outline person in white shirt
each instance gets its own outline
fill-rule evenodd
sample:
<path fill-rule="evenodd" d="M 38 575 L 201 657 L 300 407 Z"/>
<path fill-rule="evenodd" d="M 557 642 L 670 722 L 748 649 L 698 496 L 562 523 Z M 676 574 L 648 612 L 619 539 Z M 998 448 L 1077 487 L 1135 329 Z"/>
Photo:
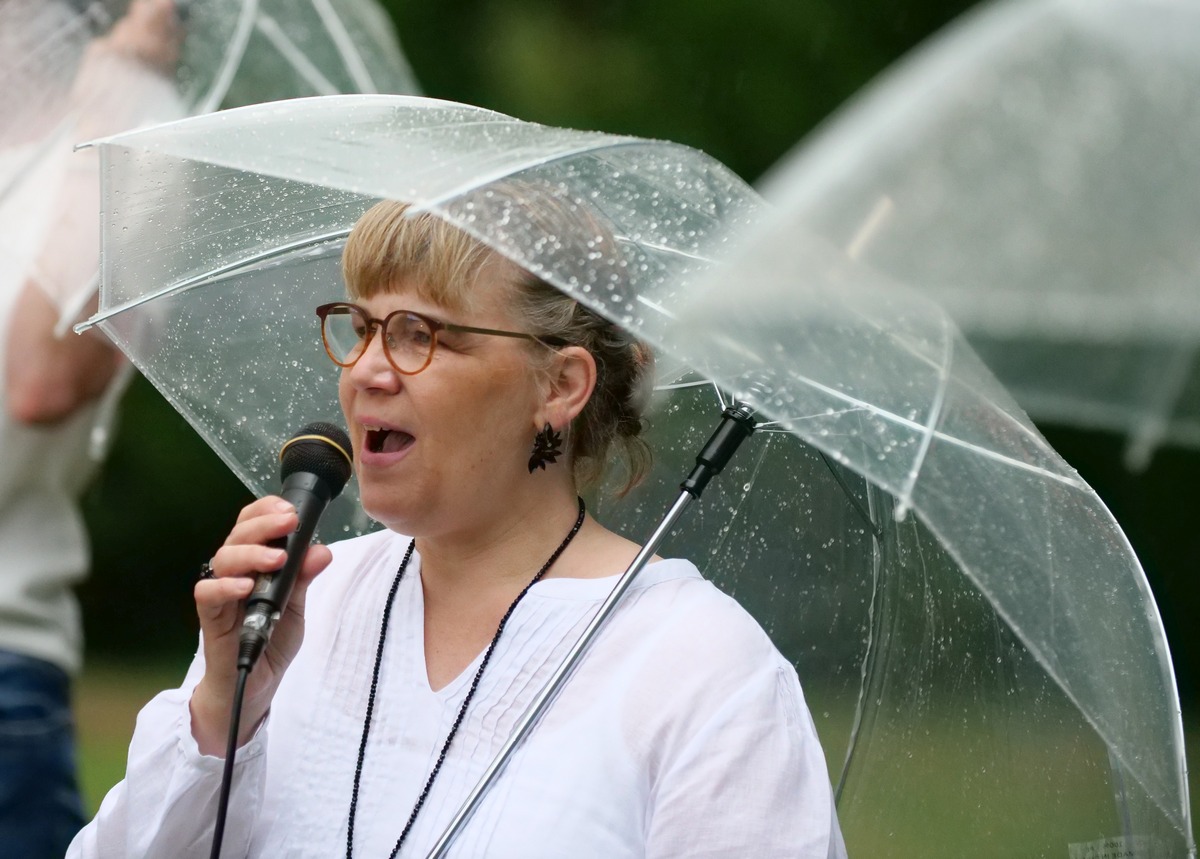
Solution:
<path fill-rule="evenodd" d="M 341 369 L 340 393 L 364 509 L 386 529 L 360 538 L 310 548 L 290 604 L 247 685 L 222 855 L 240 857 L 425 856 L 639 548 L 588 516 L 578 492 L 620 457 L 635 482 L 648 463 L 640 419 L 653 363 L 647 346 L 447 223 L 387 201 L 368 211 L 351 233 L 342 259 L 349 300 L 319 309 L 326 350 Z M 448 852 L 457 857 L 844 857 L 826 765 L 795 671 L 748 614 L 683 560 L 655 558 L 638 579 L 549 709 L 514 755 Z M 242 606 L 258 574 L 283 562 L 272 541 L 296 529 L 297 516 L 285 501 L 269 496 L 246 506 L 195 592 L 203 643 L 181 687 L 158 695 L 139 715 L 126 775 L 72 845 L 69 857 L 209 856 L 233 697 Z M 571 217 L 543 198 L 551 231 Z"/>
<path fill-rule="evenodd" d="M 74 143 L 152 120 L 177 118 L 181 110 L 172 83 L 181 34 L 173 0 L 135 0 L 104 35 L 87 41 L 75 69 L 61 79 L 38 65 L 39 51 L 72 56 L 65 34 L 81 27 L 79 11 L 64 0 L 0 0 L 0 78 L 6 83 L 0 120 L 0 365 L 0 769 L 0 855 L 36 859 L 60 859 L 85 817 L 76 777 L 70 683 L 82 662 L 82 630 L 74 588 L 89 571 L 89 545 L 78 501 L 103 455 L 113 412 L 131 372 L 105 337 L 64 332 L 63 306 L 94 305 L 99 252 L 99 169 L 95 153 L 71 151 Z"/>

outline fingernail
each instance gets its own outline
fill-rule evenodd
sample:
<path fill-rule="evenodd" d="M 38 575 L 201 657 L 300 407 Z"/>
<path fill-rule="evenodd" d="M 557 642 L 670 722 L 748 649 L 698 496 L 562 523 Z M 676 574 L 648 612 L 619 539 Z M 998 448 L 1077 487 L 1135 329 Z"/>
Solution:
<path fill-rule="evenodd" d="M 275 508 L 278 512 L 292 512 L 294 508 L 292 504 L 282 499 L 276 503 Z"/>

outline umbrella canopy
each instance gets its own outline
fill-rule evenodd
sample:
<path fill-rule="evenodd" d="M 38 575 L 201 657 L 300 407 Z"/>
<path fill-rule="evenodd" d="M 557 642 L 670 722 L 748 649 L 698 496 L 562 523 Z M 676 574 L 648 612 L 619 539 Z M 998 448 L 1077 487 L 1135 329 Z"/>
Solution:
<path fill-rule="evenodd" d="M 694 290 L 678 321 L 696 336 L 672 343 L 673 353 L 713 378 L 757 385 L 765 433 L 714 489 L 704 516 L 684 525 L 676 545 L 706 549 L 706 572 L 749 604 L 799 668 L 833 761 L 841 762 L 837 805 L 852 855 L 1194 856 L 1179 704 L 1165 635 L 1148 584 L 1125 537 L 1096 494 L 1052 451 L 967 345 L 944 311 L 777 216 Z M 854 700 L 852 716 L 830 703 Z"/>
<path fill-rule="evenodd" d="M 776 166 L 762 190 L 806 230 L 852 250 L 868 265 L 930 294 L 947 308 L 997 375 L 1036 419 L 1113 430 L 1128 435 L 1127 463 L 1140 468 L 1164 442 L 1200 447 L 1200 243 L 1200 207 L 1195 203 L 1200 169 L 1200 7 L 1180 0 L 1006 0 L 976 9 L 889 71 Z"/>
<path fill-rule="evenodd" d="M 636 538 L 668 504 L 719 412 L 715 391 L 738 391 L 767 421 L 667 548 L 690 557 L 752 610 L 799 669 L 831 763 L 848 844 L 859 855 L 1097 855 L 1108 844 L 1151 851 L 1130 855 L 1183 856 L 1192 844 L 1177 699 L 1161 625 L 1137 561 L 1099 499 L 1045 443 L 936 306 L 871 273 L 842 252 L 781 222 L 742 181 L 713 159 L 682 145 L 534 125 L 469 106 L 411 97 L 343 96 L 258 106 L 191 119 L 101 141 L 105 205 L 101 326 L 257 494 L 274 490 L 277 447 L 299 424 L 337 414 L 336 370 L 321 350 L 314 307 L 341 296 L 338 255 L 352 223 L 377 199 L 400 199 L 449 221 L 657 347 L 661 382 L 651 419 L 659 463 L 652 478 L 627 500 L 598 499 L 599 516 Z M 326 539 L 371 527 L 347 504 L 323 523 Z"/>
<path fill-rule="evenodd" d="M 227 111 L 101 142 L 105 205 L 100 318 L 104 328 L 174 405 L 186 415 L 248 486 L 261 493 L 274 486 L 278 441 L 308 420 L 314 403 L 327 420 L 337 415 L 336 376 L 320 345 L 313 307 L 343 297 L 339 257 L 347 233 L 371 202 L 381 198 L 408 200 L 447 216 L 452 209 L 465 229 L 504 250 L 521 265 L 555 282 L 565 278 L 575 290 L 623 321 L 652 331 L 671 321 L 667 307 L 689 271 L 696 269 L 733 224 L 752 221 L 762 209 L 758 195 L 718 162 L 673 144 L 535 125 L 477 108 L 415 97 L 351 96 L 298 100 Z M 561 235 L 545 241 L 540 225 L 505 215 L 513 201 L 493 186 L 514 177 L 531 186 L 602 187 L 614 173 L 627 191 L 597 202 L 607 222 L 633 225 L 637 233 L 617 236 L 629 257 L 620 267 L 643 284 L 636 290 L 616 289 L 599 264 L 594 235 Z M 325 518 L 356 534 L 367 527 L 350 486 Z M 306 388 L 301 397 L 276 396 L 299 379 Z M 251 329 L 226 323 L 241 319 L 251 322 Z"/>
<path fill-rule="evenodd" d="M 241 105 L 263 101 L 345 92 L 416 92 L 417 86 L 385 11 L 373 0 L 176 0 L 162 5 L 171 13 L 171 22 L 156 22 L 163 42 L 172 43 L 161 55 L 183 110 L 190 114 L 209 112 L 223 105 Z M 21 124 L 67 98 L 93 43 L 151 4 L 143 0 L 5 0 L 0 10 L 0 145 L 7 145 L 29 130 Z"/>
<path fill-rule="evenodd" d="M 134 0 L 5 0 L 0 6 L 0 200 L 20 193 L 62 214 L 46 227 L 59 241 L 80 249 L 96 244 L 97 224 L 85 214 L 98 209 L 95 155 L 71 152 L 76 143 L 152 123 L 205 112 L 227 105 L 341 92 L 416 92 L 417 88 L 385 12 L 372 0 Z M 71 255 L 51 254 L 39 264 L 38 281 L 63 308 L 68 322 L 93 292 L 97 253 L 78 252 Z"/>

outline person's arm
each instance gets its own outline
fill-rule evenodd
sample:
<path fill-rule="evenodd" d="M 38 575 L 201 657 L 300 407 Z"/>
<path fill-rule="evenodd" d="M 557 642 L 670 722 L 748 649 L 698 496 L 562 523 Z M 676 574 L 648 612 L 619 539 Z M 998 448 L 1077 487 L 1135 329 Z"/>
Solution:
<path fill-rule="evenodd" d="M 193 739 L 188 703 L 196 683 L 205 672 L 203 656 L 198 654 L 180 688 L 159 693 L 139 714 L 129 751 L 125 778 L 108 793 L 93 820 L 78 833 L 67 852 L 68 859 L 109 859 L 113 857 L 148 859 L 204 859 L 210 856 L 224 761 L 202 754 Z M 246 856 L 263 801 L 266 776 L 266 730 L 239 750 L 223 840 L 222 856 Z"/>
<path fill-rule="evenodd" d="M 72 859 L 103 859 L 107 857 L 208 857 L 215 822 L 234 692 L 238 643 L 244 604 L 259 573 L 278 569 L 284 552 L 267 544 L 295 530 L 298 520 L 292 505 L 273 495 L 247 505 L 211 563 L 215 576 L 196 583 L 194 593 L 201 629 L 201 647 L 181 688 L 161 693 L 141 712 L 130 748 L 125 779 L 109 793 L 96 816 L 77 836 L 68 855 Z M 245 855 L 263 806 L 267 767 L 265 719 L 273 698 L 302 641 L 306 589 L 333 558 L 329 547 L 313 544 L 307 554 L 289 602 L 263 654 L 250 675 L 240 719 L 240 738 L 222 853 L 230 856 Z"/>
<path fill-rule="evenodd" d="M 196 582 L 194 593 L 207 667 L 190 698 L 191 732 L 202 754 L 224 757 L 238 672 L 239 639 L 245 606 L 259 575 L 280 569 L 287 554 L 272 544 L 296 530 L 299 520 L 293 505 L 276 496 L 267 496 L 244 507 L 228 537 L 211 560 L 212 578 Z M 286 671 L 298 652 L 303 638 L 305 601 L 309 585 L 332 561 L 331 549 L 318 543 L 309 546 L 288 602 L 246 684 L 245 695 L 241 711 L 239 745 L 245 743 L 265 717 Z"/>
<path fill-rule="evenodd" d="M 98 331 L 82 335 L 56 333 L 61 311 L 94 277 L 99 261 L 99 187 L 98 160 L 94 151 L 87 150 L 69 155 L 68 170 L 56 204 L 58 213 L 30 276 L 16 300 L 6 338 L 5 401 L 11 418 L 25 424 L 52 424 L 65 419 L 102 394 L 120 366 L 119 354 Z M 182 35 L 173 0 L 135 0 L 109 33 L 93 42 L 84 57 L 69 99 L 77 140 L 98 137 L 132 127 L 147 118 L 173 118 L 177 110 L 168 81 L 177 63 Z"/>
<path fill-rule="evenodd" d="M 18 422 L 29 424 L 52 424 L 66 419 L 82 406 L 97 398 L 102 394 L 120 366 L 119 353 L 98 334 L 77 335 L 69 332 L 60 337 L 54 330 L 60 318 L 58 306 L 34 282 L 27 282 L 16 300 L 10 320 L 6 339 L 5 384 L 5 403 L 11 417 Z"/>

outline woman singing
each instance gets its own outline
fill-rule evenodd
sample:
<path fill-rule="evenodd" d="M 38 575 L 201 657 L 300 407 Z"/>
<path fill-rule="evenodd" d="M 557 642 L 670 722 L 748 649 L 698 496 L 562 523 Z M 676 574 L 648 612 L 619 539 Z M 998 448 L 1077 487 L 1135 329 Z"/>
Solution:
<path fill-rule="evenodd" d="M 368 211 L 350 234 L 343 259 L 348 301 L 319 308 L 325 349 L 341 369 L 340 394 L 364 509 L 385 528 L 366 536 L 310 549 L 288 609 L 248 682 L 223 857 L 425 856 L 639 548 L 590 517 L 578 493 L 617 459 L 635 482 L 647 463 L 640 413 L 653 367 L 645 345 L 454 227 L 426 213 L 407 217 L 404 204 L 383 202 Z M 655 558 L 640 575 L 553 704 L 514 755 L 452 846 L 449 856 L 530 859 L 650 857 L 841 857 L 844 853 L 823 755 L 794 670 L 751 617 L 685 560 Z M 278 497 L 247 505 L 211 564 L 215 577 L 195 585 L 203 644 L 181 688 L 160 694 L 141 713 L 131 747 L 127 774 L 71 848 L 74 857 L 205 857 L 209 853 L 231 706 L 242 607 L 257 574 L 279 568 L 283 552 L 268 545 L 297 527 L 296 513 Z"/>

